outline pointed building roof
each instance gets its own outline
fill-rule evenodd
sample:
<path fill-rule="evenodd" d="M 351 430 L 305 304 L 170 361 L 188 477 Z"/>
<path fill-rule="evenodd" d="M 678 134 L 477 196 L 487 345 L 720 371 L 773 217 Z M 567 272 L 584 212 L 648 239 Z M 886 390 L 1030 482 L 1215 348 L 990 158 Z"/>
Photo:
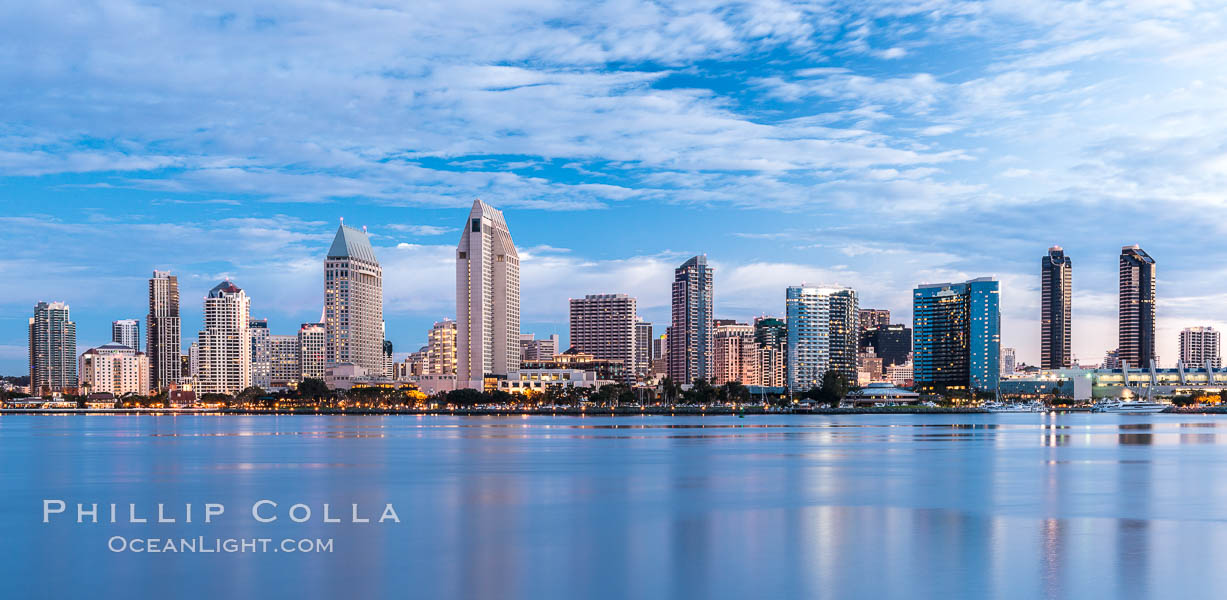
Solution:
<path fill-rule="evenodd" d="M 328 259 L 339 259 L 350 258 L 372 263 L 377 265 L 378 263 L 368 237 L 364 231 L 343 225 L 340 225 L 327 255 Z"/>
<path fill-rule="evenodd" d="M 212 298 L 220 297 L 222 293 L 238 293 L 242 291 L 241 288 L 237 287 L 234 283 L 228 280 L 225 280 L 220 283 L 210 290 L 208 296 Z"/>

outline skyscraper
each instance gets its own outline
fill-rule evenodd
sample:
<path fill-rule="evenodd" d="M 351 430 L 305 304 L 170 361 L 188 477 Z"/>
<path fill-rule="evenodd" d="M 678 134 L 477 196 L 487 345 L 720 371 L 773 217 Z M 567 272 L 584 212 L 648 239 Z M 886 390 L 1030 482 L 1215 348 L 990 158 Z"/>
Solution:
<path fill-rule="evenodd" d="M 482 389 L 486 375 L 505 376 L 519 368 L 520 302 L 520 268 L 518 255 L 502 212 L 476 199 L 471 209 L 458 246 L 456 267 L 457 335 L 457 386 Z"/>
<path fill-rule="evenodd" d="M 1130 368 L 1149 368 L 1151 360 L 1155 359 L 1155 302 L 1156 284 L 1155 261 L 1137 245 L 1123 246 L 1120 256 L 1119 310 L 1118 317 L 1119 360 L 1127 362 Z"/>
<path fill-rule="evenodd" d="M 902 324 L 891 324 L 883 326 L 877 326 L 865 332 L 862 336 L 863 348 L 873 348 L 875 355 L 883 360 L 883 366 L 901 365 L 907 362 L 912 350 L 912 330 Z"/>
<path fill-rule="evenodd" d="M 298 335 L 269 335 L 269 388 L 286 388 L 302 379 L 300 360 L 300 343 Z"/>
<path fill-rule="evenodd" d="M 33 395 L 77 389 L 78 383 L 75 324 L 70 318 L 70 307 L 64 302 L 39 302 L 35 307 L 33 317 L 28 321 L 30 380 L 30 390 Z"/>
<path fill-rule="evenodd" d="M 457 322 L 449 318 L 434 324 L 428 335 L 428 343 L 425 357 L 424 374 L 453 375 L 457 373 Z"/>
<path fill-rule="evenodd" d="M 624 381 L 634 382 L 636 372 L 636 339 L 637 299 L 624 294 L 600 294 L 570 299 L 570 343 L 572 348 L 592 355 L 598 359 L 622 361 Z"/>
<path fill-rule="evenodd" d="M 759 385 L 770 387 L 786 387 L 787 326 L 783 319 L 772 317 L 760 317 L 755 319 L 755 340 L 758 346 L 759 358 Z"/>
<path fill-rule="evenodd" d="M 251 384 L 267 391 L 271 386 L 271 370 L 272 366 L 271 343 L 271 336 L 268 327 L 267 319 L 249 319 L 248 331 L 251 347 L 250 356 Z"/>
<path fill-rule="evenodd" d="M 384 372 L 382 272 L 366 232 L 341 224 L 338 229 L 325 259 L 325 293 L 324 306 L 326 337 L 325 355 L 328 367 L 347 363 L 358 366 L 374 377 Z"/>
<path fill-rule="evenodd" d="M 299 348 L 299 365 L 302 378 L 324 380 L 327 364 L 326 352 L 327 342 L 327 333 L 325 323 L 303 323 L 298 334 Z"/>
<path fill-rule="evenodd" d="M 179 298 L 179 290 L 176 277 L 165 271 L 154 271 L 149 283 L 149 313 L 146 320 L 147 338 L 146 350 L 151 370 L 150 385 L 153 390 L 163 390 L 172 384 L 178 383 L 181 376 L 182 355 Z"/>
<path fill-rule="evenodd" d="M 916 287 L 913 297 L 913 376 L 918 390 L 923 392 L 995 390 L 1000 376 L 1000 322 L 998 282 L 989 276 L 960 283 L 927 284 Z"/>
<path fill-rule="evenodd" d="M 669 377 L 677 384 L 688 384 L 697 379 L 708 379 L 711 375 L 713 343 L 713 294 L 712 269 L 708 267 L 706 255 L 697 255 L 688 260 L 675 270 L 675 279 L 672 285 L 672 323 L 667 332 L 668 347 L 667 356 Z"/>
<path fill-rule="evenodd" d="M 857 382 L 857 355 L 859 332 L 857 321 L 859 317 L 858 299 L 855 291 L 848 288 L 833 287 L 790 286 L 786 291 L 787 343 L 786 365 L 788 387 L 794 391 L 804 391 L 820 384 L 825 373 L 831 369 L 844 376 L 847 382 Z"/>
<path fill-rule="evenodd" d="M 250 306 L 246 293 L 230 281 L 223 281 L 209 291 L 204 303 L 204 328 L 199 332 L 198 341 L 199 355 L 198 392 L 203 393 L 213 393 L 234 395 L 252 385 L 251 378 L 251 341 L 249 332 Z"/>
<path fill-rule="evenodd" d="M 128 347 L 138 352 L 140 351 L 140 329 L 139 320 L 133 319 L 126 319 L 122 320 L 117 320 L 112 322 L 112 341 Z"/>
<path fill-rule="evenodd" d="M 1186 369 L 1203 369 L 1207 363 L 1214 369 L 1221 369 L 1220 338 L 1220 333 L 1211 327 L 1190 327 L 1182 330 L 1179 335 L 1179 353 L 1180 361 Z"/>
<path fill-rule="evenodd" d="M 1071 338 L 1072 260 L 1066 256 L 1061 246 L 1052 246 L 1041 260 L 1041 369 L 1059 369 L 1072 367 Z"/>
<path fill-rule="evenodd" d="M 635 372 L 639 375 L 647 375 L 651 368 L 653 333 L 652 323 L 638 318 L 635 324 Z"/>

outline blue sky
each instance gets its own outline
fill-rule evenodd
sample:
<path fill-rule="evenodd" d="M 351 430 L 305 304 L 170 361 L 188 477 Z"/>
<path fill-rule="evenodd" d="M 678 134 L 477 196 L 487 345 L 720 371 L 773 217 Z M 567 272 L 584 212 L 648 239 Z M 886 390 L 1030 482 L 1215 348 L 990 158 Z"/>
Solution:
<path fill-rule="evenodd" d="M 390 337 L 400 353 L 418 348 L 431 322 L 454 314 L 453 250 L 474 197 L 503 209 L 523 258 L 523 330 L 566 335 L 567 297 L 621 291 L 638 296 L 644 317 L 665 322 L 672 267 L 704 251 L 716 270 L 716 317 L 741 319 L 782 312 L 785 286 L 800 283 L 842 283 L 859 289 L 865 307 L 885 307 L 910 322 L 910 289 L 919 283 L 992 275 L 1002 280 L 1003 339 L 1026 363 L 1038 361 L 1038 263 L 1049 245 L 1062 244 L 1074 260 L 1074 351 L 1081 362 L 1096 362 L 1115 344 L 1116 258 L 1122 244 L 1140 243 L 1159 263 L 1159 355 L 1173 364 L 1179 328 L 1205 324 L 1227 329 L 1227 140 L 1227 11 L 1220 2 L 969 2 L 940 0 L 873 2 L 416 2 L 412 3 L 212 2 L 208 6 L 116 1 L 85 3 L 44 2 L 0 5 L 0 272 L 9 283 L 0 299 L 0 374 L 25 372 L 25 322 L 37 300 L 70 302 L 82 350 L 108 340 L 111 319 L 144 317 L 148 272 L 169 268 L 181 277 L 185 341 L 199 328 L 201 298 L 221 277 L 231 277 L 252 296 L 252 310 L 280 334 L 318 317 L 322 298 L 322 260 L 339 218 L 369 228 L 385 271 L 385 309 Z"/>

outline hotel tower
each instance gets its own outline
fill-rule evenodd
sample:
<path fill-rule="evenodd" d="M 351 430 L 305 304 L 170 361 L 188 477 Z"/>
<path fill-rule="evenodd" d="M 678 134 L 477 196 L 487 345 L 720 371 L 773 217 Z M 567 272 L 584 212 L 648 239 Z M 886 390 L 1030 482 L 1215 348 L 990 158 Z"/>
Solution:
<path fill-rule="evenodd" d="M 464 227 L 457 251 L 456 268 L 457 362 L 457 386 L 482 389 L 485 376 L 505 376 L 519 368 L 520 306 L 520 268 L 518 255 L 502 212 L 477 199 L 473 205 Z"/>
<path fill-rule="evenodd" d="M 326 332 L 325 355 L 326 365 L 351 364 L 361 367 L 370 375 L 381 375 L 384 371 L 384 342 L 382 302 L 382 270 L 365 231 L 349 227 L 342 224 L 337 231 L 325 261 L 325 328 Z M 303 361 L 303 371 L 308 372 L 307 362 Z"/>

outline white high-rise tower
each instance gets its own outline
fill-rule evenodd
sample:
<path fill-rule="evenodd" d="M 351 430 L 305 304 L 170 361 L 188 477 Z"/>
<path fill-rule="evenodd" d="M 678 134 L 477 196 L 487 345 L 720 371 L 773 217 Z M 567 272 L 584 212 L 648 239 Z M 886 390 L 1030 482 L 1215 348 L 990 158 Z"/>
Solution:
<path fill-rule="evenodd" d="M 473 204 L 458 247 L 456 268 L 457 330 L 457 386 L 481 389 L 485 375 L 505 375 L 519 368 L 520 301 L 519 258 L 502 212 L 478 200 Z"/>
<path fill-rule="evenodd" d="M 205 299 L 204 310 L 204 329 L 199 332 L 198 352 L 199 356 L 198 391 L 204 393 L 237 394 L 252 385 L 251 374 L 250 305 L 245 292 L 229 281 L 223 281 L 213 288 Z"/>
<path fill-rule="evenodd" d="M 384 370 L 382 294 L 382 271 L 365 231 L 341 225 L 328 252 L 325 264 L 325 295 L 326 361 L 328 366 L 347 363 L 362 367 L 370 375 L 380 375 Z"/>

